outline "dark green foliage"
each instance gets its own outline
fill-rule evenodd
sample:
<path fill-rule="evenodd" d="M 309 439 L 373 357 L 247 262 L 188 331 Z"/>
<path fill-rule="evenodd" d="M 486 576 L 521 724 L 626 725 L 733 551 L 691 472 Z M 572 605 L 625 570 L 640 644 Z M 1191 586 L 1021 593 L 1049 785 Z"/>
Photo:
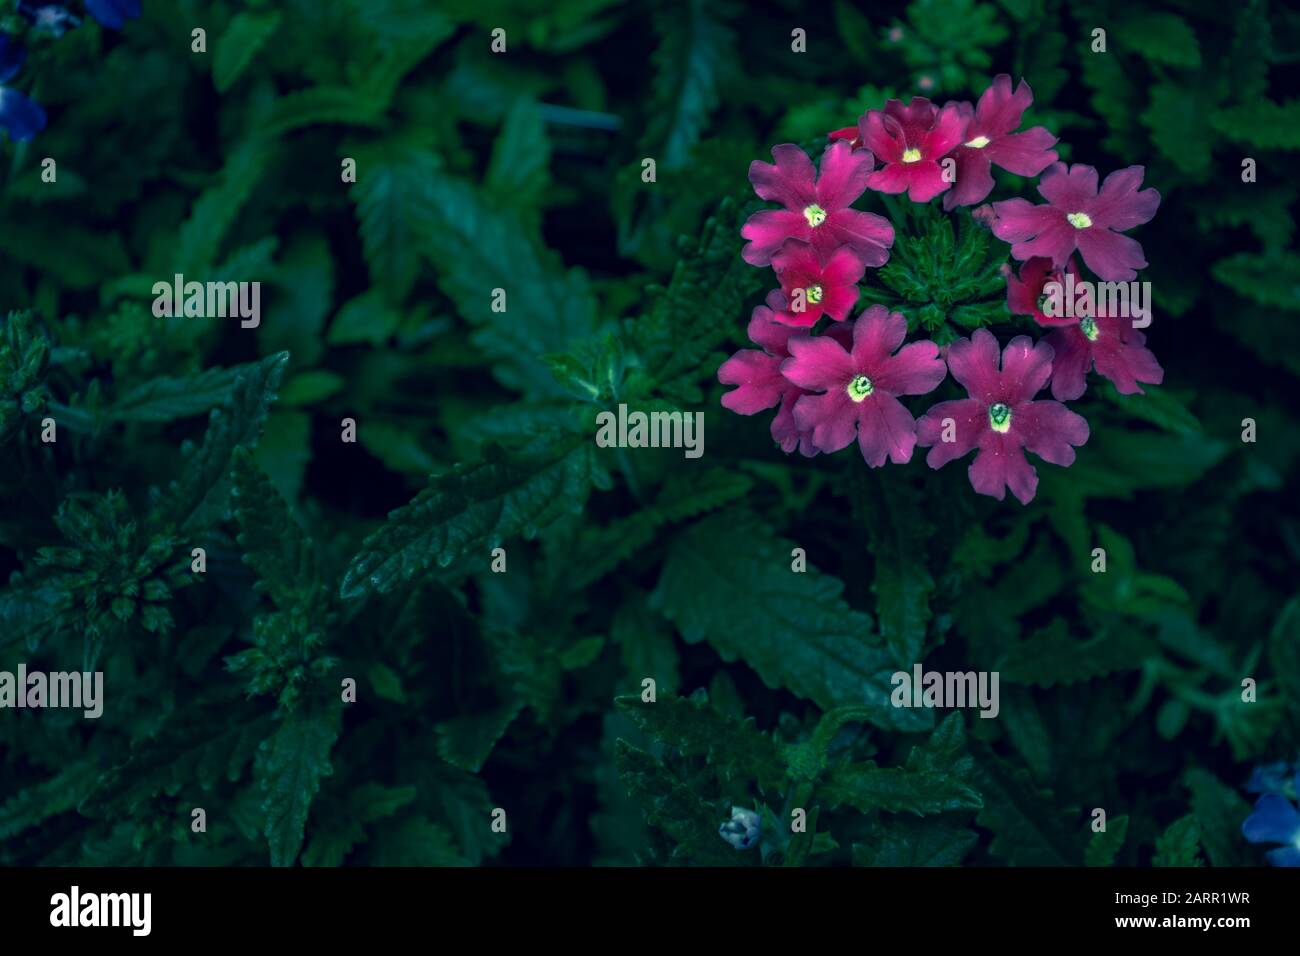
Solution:
<path fill-rule="evenodd" d="M 1252 767 L 1300 756 L 1300 513 L 1297 508 L 1300 265 L 1294 247 L 1300 20 L 1275 0 L 1135 6 L 1112 0 L 900 0 L 877 6 L 838 0 L 806 24 L 794 2 L 621 4 L 606 0 L 231 2 L 144 3 L 144 16 L 111 35 L 89 22 L 61 39 L 26 34 L 30 58 L 15 83 L 48 107 L 50 126 L 31 144 L 0 144 L 0 669 L 102 670 L 104 712 L 0 708 L 0 865 L 1157 865 L 1260 865 L 1264 852 L 1241 837 Z M 1029 507 L 974 495 L 961 464 L 867 469 L 856 449 L 809 459 L 774 447 L 767 412 L 747 419 L 722 409 L 716 374 L 774 279 L 740 260 L 740 226 L 760 207 L 745 173 L 782 141 L 819 153 L 826 134 L 891 98 L 974 99 L 997 72 L 1028 80 L 1036 98 L 1024 121 L 1056 132 L 1062 158 L 1108 171 L 1139 163 L 1163 199 L 1155 220 L 1138 230 L 1156 300 L 1147 339 L 1165 369 L 1165 383 L 1125 397 L 1095 376 L 1077 403 L 1092 432 L 1070 469 L 1039 462 L 1040 491 Z M 1003 337 L 1029 327 L 1005 309 L 1006 247 L 970 216 L 868 193 L 857 205 L 892 218 L 899 232 L 888 265 L 863 279 L 863 303 L 885 302 L 942 345 L 985 325 Z M 598 447 L 595 416 L 618 407 L 704 414 L 705 453 Z M 893 675 L 912 670 L 999 673 L 998 718 L 894 706 Z M 260 281 L 262 321 L 153 314 L 153 286 L 180 273 L 189 281 Z M 735 809 L 758 815 L 759 845 L 738 851 L 718 834 Z M 998 172 L 995 199 L 1037 195 L 1024 179 Z M 206 26 L 209 53 L 190 52 L 192 25 Z M 791 24 L 807 28 L 807 54 L 791 50 Z M 508 52 L 491 52 L 494 28 L 507 30 Z M 24 23 L 0 0 L 5 30 Z"/>

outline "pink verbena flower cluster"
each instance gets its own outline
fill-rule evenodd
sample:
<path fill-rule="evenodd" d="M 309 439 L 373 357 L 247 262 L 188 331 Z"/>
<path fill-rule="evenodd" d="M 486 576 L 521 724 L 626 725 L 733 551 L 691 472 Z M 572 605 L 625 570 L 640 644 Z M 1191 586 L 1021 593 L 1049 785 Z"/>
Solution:
<path fill-rule="evenodd" d="M 1087 421 L 1061 403 L 1084 394 L 1087 372 L 1094 369 L 1127 395 L 1162 380 L 1163 372 L 1128 314 L 1109 315 L 1103 307 L 1079 317 L 1050 316 L 1043 307 L 1049 284 L 1080 276 L 1074 254 L 1103 281 L 1131 281 L 1146 264 L 1140 244 L 1122 233 L 1153 218 L 1161 198 L 1155 189 L 1140 189 L 1144 168 L 1135 166 L 1113 173 L 1099 186 L 1094 168 L 1057 162 L 1056 137 L 1042 127 L 1018 130 L 1033 95 L 1024 80 L 1014 90 L 1010 76 L 1000 74 L 974 104 L 950 102 L 940 107 L 921 97 L 867 111 L 855 126 L 832 132 L 818 167 L 794 144 L 773 147 L 774 164 L 752 162 L 748 175 L 758 196 L 781 206 L 755 213 L 742 227 L 744 261 L 774 270 L 778 285 L 751 316 L 747 334 L 757 348 L 735 352 L 717 371 L 720 382 L 736 387 L 722 396 L 722 405 L 744 416 L 777 407 L 770 434 L 783 450 L 810 456 L 839 451 L 855 441 L 869 467 L 908 463 L 916 446 L 928 447 L 927 463 L 934 469 L 978 449 L 968 472 L 974 490 L 1003 500 L 1007 488 L 1024 504 L 1033 499 L 1039 477 L 1024 452 L 1067 467 L 1090 435 Z M 886 264 L 895 239 L 894 225 L 879 215 L 851 208 L 868 189 L 925 204 L 942 195 L 944 211 L 979 204 L 993 191 L 993 165 L 1021 176 L 1036 176 L 1045 206 L 1017 198 L 982 206 L 971 215 L 1010 245 L 1012 257 L 1023 262 L 1018 275 L 1006 266 L 1008 313 L 1031 318 L 1048 332 L 1037 342 L 1022 333 L 1004 346 L 985 327 L 942 348 L 927 338 L 909 342 L 906 316 L 874 304 L 850 320 L 866 269 Z M 968 398 L 933 404 L 916 419 L 899 398 L 932 393 L 950 373 Z M 1050 385 L 1052 399 L 1035 398 Z"/>

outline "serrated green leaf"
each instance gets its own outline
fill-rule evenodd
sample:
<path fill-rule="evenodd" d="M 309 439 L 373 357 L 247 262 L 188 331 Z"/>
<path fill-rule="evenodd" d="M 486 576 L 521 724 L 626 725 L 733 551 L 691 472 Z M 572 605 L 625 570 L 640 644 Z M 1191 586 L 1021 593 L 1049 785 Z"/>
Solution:
<path fill-rule="evenodd" d="M 641 729 L 659 741 L 680 751 L 684 756 L 701 757 L 716 767 L 723 779 L 755 780 L 764 791 L 779 793 L 787 781 L 785 762 L 777 745 L 768 735 L 759 731 L 751 719 L 739 721 L 712 708 L 706 699 L 663 696 L 652 702 L 645 702 L 638 696 L 615 697 L 615 706 Z"/>
<path fill-rule="evenodd" d="M 1091 839 L 1085 850 L 1085 865 L 1091 867 L 1108 867 L 1114 865 L 1115 858 L 1122 847 L 1127 833 L 1129 819 L 1127 815 L 1121 815 L 1108 820 L 1106 829 L 1102 831 L 1094 831 Z"/>
<path fill-rule="evenodd" d="M 261 48 L 268 42 L 280 24 L 281 18 L 279 13 L 273 12 L 262 13 L 242 11 L 234 16 L 214 46 L 212 64 L 214 85 L 219 93 L 225 93 L 234 85 Z"/>
<path fill-rule="evenodd" d="M 436 725 L 437 747 L 440 756 L 454 766 L 472 773 L 477 773 L 482 767 L 496 744 L 522 709 L 522 702 L 511 702 L 487 712 L 460 716 Z"/>
<path fill-rule="evenodd" d="M 892 663 L 886 648 L 873 643 L 870 617 L 849 607 L 841 596 L 843 584 L 809 567 L 804 573 L 792 570 L 792 544 L 776 536 L 752 511 L 735 509 L 705 518 L 677 538 L 672 545 L 650 603 L 675 622 L 687 642 L 708 641 L 725 660 L 743 659 L 770 687 L 782 687 L 827 709 L 853 703 L 871 708 L 871 722 L 886 728 L 917 730 L 931 725 L 932 712 L 893 707 L 889 700 Z"/>
<path fill-rule="evenodd" d="M 906 867 L 958 866 L 978 841 L 978 835 L 970 829 L 934 817 L 920 819 L 904 816 L 895 816 L 884 820 L 879 829 L 879 837 L 868 844 L 855 844 L 853 848 L 853 862 L 855 866 Z"/>
<path fill-rule="evenodd" d="M 430 478 L 429 485 L 408 504 L 391 513 L 387 522 L 366 540 L 359 554 L 354 558 L 339 590 L 344 598 L 354 598 L 375 591 L 386 593 L 420 573 L 435 567 L 444 567 L 472 549 L 480 550 L 486 562 L 492 548 L 517 535 L 528 537 L 564 514 L 580 510 L 590 490 L 592 479 L 592 446 L 586 443 L 563 442 L 542 452 L 526 454 L 510 453 L 497 446 L 486 446 L 482 461 L 458 465 L 447 473 Z"/>
<path fill-rule="evenodd" d="M 1194 815 L 1188 815 L 1177 820 L 1168 827 L 1157 840 L 1152 865 L 1156 867 L 1199 867 L 1204 865 L 1200 855 L 1200 828 Z"/>
<path fill-rule="evenodd" d="M 257 763 L 256 778 L 265 795 L 262 806 L 266 819 L 264 834 L 269 842 L 271 866 L 292 866 L 302 845 L 309 809 L 323 779 L 332 772 L 329 754 L 340 732 L 341 712 L 337 706 L 322 706 L 313 712 L 303 708 L 287 716 L 266 743 L 266 750 Z"/>

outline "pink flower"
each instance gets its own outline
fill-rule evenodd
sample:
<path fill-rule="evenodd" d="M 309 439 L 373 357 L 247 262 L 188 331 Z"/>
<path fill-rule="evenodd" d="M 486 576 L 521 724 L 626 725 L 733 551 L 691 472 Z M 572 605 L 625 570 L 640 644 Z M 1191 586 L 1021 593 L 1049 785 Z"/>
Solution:
<path fill-rule="evenodd" d="M 1058 139 L 1042 126 L 1016 133 L 1024 111 L 1032 102 L 1032 91 L 1023 79 L 1013 94 L 1011 76 L 1001 73 L 981 95 L 976 108 L 965 102 L 954 104 L 967 122 L 962 144 L 952 152 L 956 162 L 956 183 L 944 197 L 943 206 L 948 211 L 959 205 L 973 205 L 988 196 L 994 185 L 991 170 L 992 163 L 1020 176 L 1036 176 L 1059 157 L 1051 148 Z"/>
<path fill-rule="evenodd" d="M 812 457 L 818 453 L 811 443 L 811 432 L 801 433 L 794 423 L 793 407 L 797 399 L 808 393 L 789 382 L 780 372 L 781 363 L 789 357 L 788 344 L 791 337 L 805 334 L 800 330 L 775 321 L 775 312 L 785 309 L 786 301 L 779 290 L 774 290 L 767 296 L 766 305 L 753 309 L 747 332 L 750 340 L 762 348 L 739 350 L 719 367 L 718 376 L 720 383 L 739 386 L 723 395 L 720 401 L 724 407 L 739 414 L 748 416 L 779 405 L 778 412 L 771 425 L 771 436 L 787 454 L 798 447 L 805 456 Z M 850 328 L 836 325 L 827 334 L 845 343 L 849 342 Z"/>
<path fill-rule="evenodd" d="M 788 238 L 810 243 L 818 252 L 827 255 L 840 246 L 850 246 L 867 266 L 877 267 L 886 263 L 894 238 L 893 228 L 885 218 L 849 207 L 864 192 L 874 161 L 870 151 L 854 150 L 848 142 L 832 142 L 821 158 L 820 174 L 815 176 L 812 162 L 802 149 L 789 143 L 772 148 L 775 165 L 753 161 L 748 175 L 759 197 L 782 204 L 783 210 L 763 210 L 753 215 L 742 228 L 741 235 L 749 241 L 742 251 L 743 260 L 755 266 L 767 266 Z"/>
<path fill-rule="evenodd" d="M 859 135 L 858 127 L 856 125 L 848 127 L 842 128 L 833 131 L 828 134 L 828 138 L 833 142 L 839 140 L 843 140 L 849 142 L 854 149 L 859 149 L 863 145 Z"/>
<path fill-rule="evenodd" d="M 931 447 L 926 463 L 936 469 L 976 448 L 980 449 L 968 472 L 974 490 L 1003 500 L 1007 487 L 1025 505 L 1034 497 L 1038 481 L 1036 469 L 1027 462 L 1024 452 L 1029 450 L 1050 463 L 1067 466 L 1075 461 L 1074 447 L 1086 443 L 1090 431 L 1085 420 L 1056 401 L 1033 401 L 1033 397 L 1046 385 L 1052 370 L 1053 348 L 1042 341 L 1036 345 L 1026 336 L 1015 336 L 1002 352 L 1000 368 L 997 340 L 987 329 L 978 329 L 969 340 L 958 340 L 949 347 L 947 361 L 951 373 L 968 390 L 969 399 L 936 403 L 917 423 L 917 444 Z"/>
<path fill-rule="evenodd" d="M 872 467 L 882 466 L 888 458 L 899 464 L 909 461 L 916 442 L 916 422 L 896 396 L 923 394 L 934 390 L 947 373 L 933 341 L 912 342 L 900 349 L 907 332 L 906 318 L 878 304 L 868 309 L 854 323 L 851 349 L 831 336 L 790 338 L 788 345 L 791 357 L 782 363 L 782 372 L 796 387 L 822 394 L 805 394 L 794 404 L 794 422 L 799 430 L 811 433 L 811 446 L 828 454 L 848 446 L 856 437 L 865 460 Z"/>
<path fill-rule="evenodd" d="M 1138 268 L 1147 266 L 1140 243 L 1120 233 L 1150 220 L 1159 206 L 1160 194 L 1153 188 L 1138 191 L 1145 171 L 1143 166 L 1131 166 L 1108 175 L 1098 192 L 1096 169 L 1079 163 L 1069 167 L 1059 162 L 1048 167 L 1037 187 L 1049 204 L 1036 206 L 1020 198 L 993 203 L 997 218 L 992 228 L 995 235 L 1012 244 L 1013 257 L 1023 260 L 1036 256 L 1049 257 L 1057 267 L 1063 267 L 1076 248 L 1092 271 L 1106 281 L 1132 281 Z"/>
<path fill-rule="evenodd" d="M 844 321 L 859 297 L 858 283 L 864 275 L 866 265 L 849 246 L 840 247 L 824 259 L 810 244 L 789 239 L 771 261 L 789 306 L 775 315 L 777 321 L 796 327 L 811 328 L 823 314 L 837 321 Z"/>
<path fill-rule="evenodd" d="M 1067 272 L 1078 275 L 1074 260 L 1070 259 L 1065 269 L 1054 269 L 1050 260 L 1038 256 L 1021 265 L 1019 278 L 1008 276 L 1008 309 L 1015 314 L 1032 315 L 1039 324 L 1054 329 L 1044 339 L 1054 350 L 1051 385 L 1052 395 L 1060 402 L 1079 398 L 1086 389 L 1086 373 L 1095 366 L 1097 372 L 1114 383 L 1121 394 L 1142 393 L 1139 383 L 1158 384 L 1163 381 L 1163 371 L 1155 357 L 1145 346 L 1145 335 L 1133 328 L 1131 316 L 1109 316 L 1103 303 L 1094 303 L 1092 317 L 1046 315 L 1044 310 L 1046 299 L 1045 288 L 1049 282 L 1060 283 L 1064 291 Z"/>
<path fill-rule="evenodd" d="M 1048 316 L 1045 310 L 1047 295 L 1044 288 L 1050 283 L 1058 283 L 1064 288 L 1065 274 L 1069 272 L 1078 275 L 1077 268 L 1072 257 L 1064 268 L 1055 268 L 1051 260 L 1045 257 L 1036 257 L 1026 261 L 1020 268 L 1018 276 L 1007 274 L 1007 307 L 1012 314 L 1032 316 L 1040 326 L 1051 327 L 1074 324 L 1078 322 L 1077 318 L 1065 316 Z"/>
<path fill-rule="evenodd" d="M 889 100 L 883 110 L 869 110 L 859 121 L 860 136 L 865 147 L 885 164 L 869 176 L 867 186 L 883 193 L 906 193 L 913 202 L 927 202 L 951 186 L 944 178 L 938 161 L 962 142 L 966 122 L 954 104 L 940 110 L 924 97 L 914 97 L 906 108 L 899 100 Z"/>

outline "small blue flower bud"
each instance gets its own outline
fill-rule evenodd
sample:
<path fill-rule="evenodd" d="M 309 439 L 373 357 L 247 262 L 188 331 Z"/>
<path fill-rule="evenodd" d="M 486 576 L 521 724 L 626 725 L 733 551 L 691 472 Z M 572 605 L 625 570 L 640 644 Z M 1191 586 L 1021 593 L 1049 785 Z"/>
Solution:
<path fill-rule="evenodd" d="M 720 826 L 719 835 L 737 850 L 749 849 L 758 842 L 760 834 L 760 817 L 755 811 L 740 807 L 733 807 L 731 819 Z"/>

